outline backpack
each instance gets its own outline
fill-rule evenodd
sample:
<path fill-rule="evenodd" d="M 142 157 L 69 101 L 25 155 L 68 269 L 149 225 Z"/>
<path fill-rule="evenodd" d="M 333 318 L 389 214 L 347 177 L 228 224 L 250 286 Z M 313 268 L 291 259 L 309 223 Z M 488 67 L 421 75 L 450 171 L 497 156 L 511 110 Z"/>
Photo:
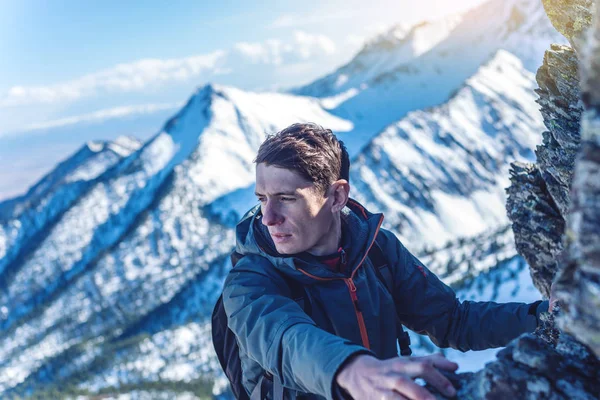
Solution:
<path fill-rule="evenodd" d="M 212 333 L 213 345 L 222 368 L 230 383 L 231 390 L 235 398 L 239 400 L 263 400 L 270 391 L 272 391 L 274 400 L 283 400 L 284 387 L 273 375 L 265 371 L 249 397 L 242 384 L 242 371 L 237 340 L 234 333 L 229 329 L 221 295 L 217 301 L 212 314 Z M 383 252 L 376 240 L 368 254 L 378 278 L 391 295 L 393 284 L 392 276 Z M 298 303 L 307 315 L 311 315 L 312 309 L 309 301 L 305 301 L 305 291 L 302 285 L 282 275 L 291 291 L 291 298 Z M 410 338 L 397 316 L 396 324 L 397 339 L 401 356 L 408 356 L 412 354 L 410 347 Z M 235 251 L 230 255 L 233 268 L 243 256 Z"/>

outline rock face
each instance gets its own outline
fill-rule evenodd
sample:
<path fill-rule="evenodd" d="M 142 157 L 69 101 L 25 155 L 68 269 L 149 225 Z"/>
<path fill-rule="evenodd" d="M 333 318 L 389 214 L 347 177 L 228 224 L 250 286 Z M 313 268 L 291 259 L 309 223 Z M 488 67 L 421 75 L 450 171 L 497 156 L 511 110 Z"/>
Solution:
<path fill-rule="evenodd" d="M 463 374 L 458 378 L 451 378 L 457 390 L 457 398 L 470 400 L 481 399 L 529 399 L 533 400 L 542 399 L 597 399 L 600 392 L 600 361 L 582 345 L 567 334 L 562 334 L 556 345 L 547 342 L 534 335 L 525 335 L 516 340 L 509 346 L 498 353 L 498 360 L 489 364 L 482 370 L 476 373 Z M 444 398 L 437 393 L 438 398 Z"/>
<path fill-rule="evenodd" d="M 592 18 L 592 6 L 593 0 L 542 0 L 545 9 L 553 25 L 560 33 L 566 37 L 578 53 L 585 42 L 585 29 L 590 26 Z"/>
<path fill-rule="evenodd" d="M 538 101 L 548 131 L 543 133 L 543 142 L 536 150 L 537 164 L 514 164 L 511 173 L 512 184 L 508 191 L 507 210 L 513 226 L 517 248 L 530 265 L 534 283 L 547 298 L 550 294 L 550 287 L 557 272 L 564 269 L 565 275 L 574 268 L 571 264 L 583 256 L 581 252 L 574 254 L 574 246 L 570 246 L 568 251 L 564 252 L 565 244 L 576 243 L 581 240 L 592 241 L 598 237 L 599 225 L 586 226 L 585 239 L 582 235 L 581 224 L 577 222 L 579 205 L 571 204 L 572 201 L 585 201 L 588 208 L 600 208 L 600 204 L 578 198 L 577 187 L 584 186 L 588 195 L 594 180 L 585 160 L 594 158 L 594 149 L 589 147 L 593 140 L 586 140 L 583 146 L 580 134 L 585 103 L 588 108 L 595 108 L 589 104 L 597 95 L 594 76 L 598 76 L 598 61 L 586 53 L 582 46 L 578 51 L 565 46 L 554 45 L 546 52 L 543 64 L 537 72 L 536 79 L 540 87 L 537 91 L 540 97 Z M 548 0 L 544 4 L 553 25 L 572 42 L 583 39 L 585 27 L 590 25 L 592 5 L 590 1 L 557 2 Z M 588 71 L 583 85 L 586 89 L 583 95 L 580 89 L 579 58 L 583 59 L 584 71 Z M 580 182 L 571 189 L 577 159 L 577 169 L 586 168 L 583 176 L 577 175 Z M 595 117 L 587 110 L 583 121 L 594 121 Z M 569 221 L 568 241 L 565 241 L 565 221 Z M 566 255 L 570 255 L 571 262 L 567 268 L 563 268 Z M 593 122 L 587 124 L 591 133 L 593 129 Z M 589 310 L 590 303 L 581 304 Z M 568 296 L 562 296 L 566 305 Z M 592 39 L 588 45 L 596 43 Z M 568 281 L 566 275 L 562 281 Z"/>
<path fill-rule="evenodd" d="M 514 164 L 511 173 L 512 184 L 508 191 L 507 211 L 512 222 L 517 248 L 530 264 L 535 284 L 545 296 L 549 296 L 551 285 L 557 274 L 556 291 L 561 304 L 553 312 L 542 316 L 543 324 L 534 334 L 524 335 L 512 342 L 498 354 L 498 359 L 479 372 L 452 377 L 461 399 L 597 399 L 600 392 L 600 238 L 600 7 L 596 8 L 592 34 L 583 41 L 585 27 L 590 25 L 593 6 L 591 1 L 563 1 L 545 0 L 544 5 L 554 26 L 570 40 L 575 49 L 555 45 L 545 54 L 543 66 L 537 72 L 541 110 L 548 131 L 544 133 L 542 145 L 537 148 L 537 164 Z M 577 66 L 581 65 L 581 86 Z"/>
<path fill-rule="evenodd" d="M 594 27 L 583 58 L 582 85 L 582 98 L 586 110 L 583 114 L 581 128 L 581 149 L 578 156 L 572 187 L 572 205 L 567 227 L 568 239 L 567 264 L 560 276 L 558 287 L 559 296 L 564 305 L 565 313 L 559 317 L 559 326 L 564 330 L 570 332 L 589 347 L 596 355 L 600 356 L 600 205 L 600 7 L 597 7 Z"/>
<path fill-rule="evenodd" d="M 549 297 L 551 283 L 558 268 L 558 256 L 562 253 L 565 222 L 570 204 L 569 190 L 580 140 L 579 133 L 580 118 L 583 108 L 580 99 L 578 71 L 578 63 L 574 50 L 565 46 L 554 45 L 546 53 L 543 64 L 537 72 L 536 79 L 540 87 L 537 91 L 540 97 L 538 101 L 548 131 L 543 133 L 543 141 L 536 151 L 538 164 L 514 164 L 511 173 L 512 186 L 508 189 L 507 212 L 513 224 L 517 249 L 529 263 L 534 284 L 545 297 Z"/>

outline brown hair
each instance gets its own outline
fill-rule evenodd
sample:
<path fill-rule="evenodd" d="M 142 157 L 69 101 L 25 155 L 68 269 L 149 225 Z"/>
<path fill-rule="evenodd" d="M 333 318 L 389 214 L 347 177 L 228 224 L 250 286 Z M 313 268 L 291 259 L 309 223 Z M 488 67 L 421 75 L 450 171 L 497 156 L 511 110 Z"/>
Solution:
<path fill-rule="evenodd" d="M 317 189 L 324 193 L 331 183 L 339 179 L 349 180 L 349 157 L 344 144 L 333 133 L 330 129 L 326 129 L 314 123 L 296 123 L 274 134 L 269 135 L 259 148 L 255 163 L 263 163 L 295 171 L 304 178 L 314 183 Z"/>

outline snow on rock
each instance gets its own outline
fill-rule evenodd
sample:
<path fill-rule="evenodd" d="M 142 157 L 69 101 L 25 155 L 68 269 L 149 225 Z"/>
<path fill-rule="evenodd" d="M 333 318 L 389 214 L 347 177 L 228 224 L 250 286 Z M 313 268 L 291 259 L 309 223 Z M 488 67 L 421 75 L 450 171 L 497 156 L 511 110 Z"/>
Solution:
<path fill-rule="evenodd" d="M 45 229 L 49 224 L 77 201 L 93 184 L 96 179 L 140 147 L 141 143 L 133 138 L 122 137 L 112 142 L 89 142 L 73 155 L 61 163 L 51 172 L 44 177 L 24 195 L 10 200 L 0 202 L 0 283 L 4 269 L 16 258 L 24 243 Z"/>
<path fill-rule="evenodd" d="M 404 119 L 392 125 L 375 137 L 353 163 L 351 171 L 351 183 L 355 189 L 355 195 L 370 209 L 383 211 L 388 225 L 414 248 L 421 248 L 426 245 L 438 246 L 457 236 L 471 236 L 507 223 L 504 188 L 508 186 L 508 167 L 510 162 L 517 160 L 532 160 L 535 143 L 539 142 L 543 126 L 535 101 L 535 82 L 533 74 L 524 68 L 519 59 L 504 51 L 500 51 L 467 82 L 448 103 L 432 109 L 412 112 Z"/>

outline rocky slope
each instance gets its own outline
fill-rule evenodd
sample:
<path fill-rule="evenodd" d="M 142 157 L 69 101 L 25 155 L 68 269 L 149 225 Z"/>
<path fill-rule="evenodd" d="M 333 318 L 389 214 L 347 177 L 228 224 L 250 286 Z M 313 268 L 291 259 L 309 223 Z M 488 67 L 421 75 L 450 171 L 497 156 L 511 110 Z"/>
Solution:
<path fill-rule="evenodd" d="M 6 268 L 18 255 L 23 244 L 42 232 L 45 227 L 56 219 L 93 185 L 97 180 L 101 180 L 104 173 L 141 146 L 136 139 L 122 137 L 113 142 L 91 142 L 85 145 L 71 157 L 57 166 L 52 172 L 44 177 L 25 194 L 19 197 L 0 203 L 0 277 Z"/>

